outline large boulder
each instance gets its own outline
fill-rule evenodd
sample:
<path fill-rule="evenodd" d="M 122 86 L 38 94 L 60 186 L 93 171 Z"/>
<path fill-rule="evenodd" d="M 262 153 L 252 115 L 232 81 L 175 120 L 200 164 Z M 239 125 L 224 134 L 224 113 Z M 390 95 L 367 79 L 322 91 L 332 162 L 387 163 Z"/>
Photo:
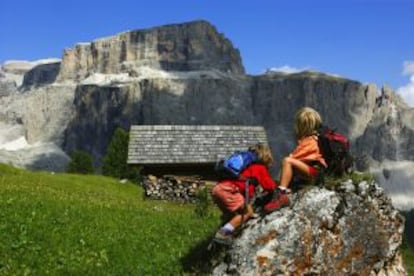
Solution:
<path fill-rule="evenodd" d="M 319 187 L 308 187 L 291 196 L 291 206 L 281 209 L 261 218 L 250 220 L 224 256 L 223 261 L 217 264 L 213 271 L 213 275 L 406 275 L 399 250 L 404 229 L 404 218 L 393 206 L 383 190 L 375 182 L 367 181 L 353 182 L 349 179 L 331 190 Z"/>

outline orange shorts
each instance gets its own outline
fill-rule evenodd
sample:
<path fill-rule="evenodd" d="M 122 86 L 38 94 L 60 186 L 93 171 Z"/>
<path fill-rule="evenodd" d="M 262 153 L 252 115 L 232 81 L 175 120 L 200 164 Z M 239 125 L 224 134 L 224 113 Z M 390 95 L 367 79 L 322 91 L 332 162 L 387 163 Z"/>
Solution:
<path fill-rule="evenodd" d="M 236 185 L 235 185 L 229 181 L 223 181 L 215 185 L 212 190 L 212 196 L 214 201 L 218 206 L 222 212 L 228 212 L 232 213 L 237 211 L 239 209 L 244 206 L 245 201 L 243 195 L 239 191 Z"/>

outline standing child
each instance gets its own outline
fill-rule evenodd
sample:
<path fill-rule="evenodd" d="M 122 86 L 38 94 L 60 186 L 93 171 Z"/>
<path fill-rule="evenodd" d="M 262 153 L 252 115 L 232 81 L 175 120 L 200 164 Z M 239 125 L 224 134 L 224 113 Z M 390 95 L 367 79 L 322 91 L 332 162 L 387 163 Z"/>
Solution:
<path fill-rule="evenodd" d="M 276 199 L 267 205 L 265 211 L 269 212 L 290 204 L 288 195 L 290 192 L 289 185 L 293 177 L 294 173 L 296 173 L 302 178 L 310 180 L 316 179 L 323 169 L 327 167 L 327 165 L 318 146 L 318 131 L 322 125 L 322 121 L 321 117 L 317 111 L 309 107 L 304 107 L 299 109 L 295 116 L 295 120 L 294 129 L 297 141 L 297 146 L 291 154 L 283 159 L 281 172 L 280 185 L 276 192 L 278 193 Z"/>
<path fill-rule="evenodd" d="M 254 146 L 249 148 L 249 150 L 256 154 L 259 161 L 252 164 L 242 171 L 240 179 L 232 180 L 224 180 L 217 183 L 212 191 L 212 195 L 213 199 L 223 213 L 223 216 L 231 218 L 224 226 L 222 226 L 216 234 L 214 240 L 224 244 L 230 244 L 233 237 L 234 230 L 241 226 L 243 222 L 244 222 L 251 218 L 254 212 L 249 200 L 244 197 L 245 193 L 245 183 L 246 179 L 252 180 L 250 185 L 248 187 L 248 197 L 249 199 L 253 198 L 255 190 L 255 185 L 261 185 L 264 191 L 272 193 L 277 186 L 270 175 L 268 169 L 273 164 L 273 158 L 269 147 L 261 144 L 257 144 Z"/>

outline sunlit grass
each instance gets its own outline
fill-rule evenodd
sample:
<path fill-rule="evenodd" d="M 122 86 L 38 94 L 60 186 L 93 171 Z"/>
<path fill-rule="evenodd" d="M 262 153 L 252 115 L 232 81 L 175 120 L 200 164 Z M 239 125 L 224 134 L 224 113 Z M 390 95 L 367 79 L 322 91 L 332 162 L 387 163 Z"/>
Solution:
<path fill-rule="evenodd" d="M 409 276 L 410 275 L 414 275 L 414 249 L 408 245 L 404 245 L 402 249 L 402 253 L 405 267 L 406 267 Z"/>
<path fill-rule="evenodd" d="M 21 274 L 57 274 L 98 275 L 102 274 L 123 275 L 133 274 L 138 275 L 166 273 L 171 274 L 183 273 L 181 259 L 188 254 L 193 245 L 205 239 L 218 226 L 218 215 L 200 218 L 194 214 L 194 205 L 184 205 L 155 201 L 145 201 L 142 197 L 143 190 L 137 185 L 131 183 L 121 184 L 117 180 L 100 176 L 84 176 L 64 174 L 55 174 L 23 171 L 0 165 L 0 261 L 0 275 Z"/>

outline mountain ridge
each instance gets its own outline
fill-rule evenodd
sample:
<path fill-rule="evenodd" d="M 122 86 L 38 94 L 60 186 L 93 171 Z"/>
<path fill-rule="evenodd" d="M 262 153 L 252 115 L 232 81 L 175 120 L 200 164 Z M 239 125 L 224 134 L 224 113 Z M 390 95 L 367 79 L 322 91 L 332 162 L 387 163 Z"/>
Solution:
<path fill-rule="evenodd" d="M 50 170 L 63 170 L 72 150 L 85 150 L 94 157 L 95 164 L 99 165 L 115 128 L 120 126 L 127 130 L 132 124 L 219 124 L 264 125 L 277 162 L 272 172 L 276 175 L 278 161 L 294 147 L 292 123 L 295 110 L 305 105 L 314 107 L 320 112 L 326 124 L 331 125 L 351 138 L 353 152 L 360 161 L 357 166 L 371 169 L 384 187 L 395 199 L 402 195 L 414 198 L 414 183 L 409 172 L 414 170 L 414 114 L 414 109 L 410 108 L 388 87 L 383 87 L 381 91 L 374 85 L 318 72 L 304 72 L 289 74 L 271 73 L 252 76 L 245 73 L 239 52 L 226 37 L 207 21 L 197 21 L 122 33 L 117 35 L 96 40 L 65 51 L 59 66 L 46 67 L 42 64 L 31 68 L 15 69 L 12 79 L 3 65 L 0 76 L 0 121 L 7 129 L 14 127 L 19 130 L 12 135 L 0 132 L 3 142 L 11 142 L 23 136 L 30 145 L 43 144 L 55 144 L 60 162 L 53 162 L 53 154 L 39 155 L 24 149 L 12 152 L 0 148 L 0 161 L 27 167 L 34 163 L 54 164 L 43 168 Z M 414 200 L 397 203 L 404 208 L 412 208 Z M 406 165 L 402 171 L 399 165 L 402 161 Z M 21 78 L 23 87 L 17 82 L 15 78 Z"/>

